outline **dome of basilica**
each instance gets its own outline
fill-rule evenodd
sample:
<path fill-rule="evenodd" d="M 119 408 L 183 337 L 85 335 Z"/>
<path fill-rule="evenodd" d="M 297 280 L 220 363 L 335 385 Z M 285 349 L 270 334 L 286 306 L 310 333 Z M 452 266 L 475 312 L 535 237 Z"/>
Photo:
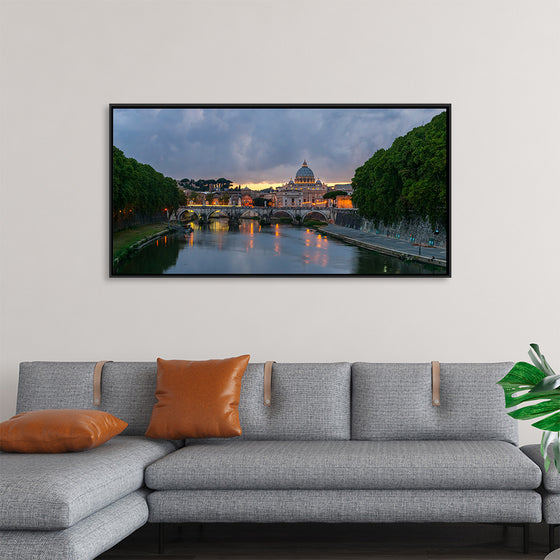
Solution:
<path fill-rule="evenodd" d="M 296 183 L 314 183 L 315 179 L 313 171 L 309 168 L 305 159 L 301 168 L 297 171 L 295 179 Z"/>

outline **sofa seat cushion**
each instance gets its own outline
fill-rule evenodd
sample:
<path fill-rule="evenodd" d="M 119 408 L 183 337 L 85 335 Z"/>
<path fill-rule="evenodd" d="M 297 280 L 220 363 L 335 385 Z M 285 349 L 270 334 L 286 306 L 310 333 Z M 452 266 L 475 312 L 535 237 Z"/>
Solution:
<path fill-rule="evenodd" d="M 539 486 L 541 479 L 540 469 L 516 447 L 506 442 L 492 441 L 238 441 L 221 441 L 189 444 L 149 466 L 146 471 L 146 486 L 158 490 L 208 489 L 214 490 L 255 489 L 515 489 L 533 489 Z"/>
<path fill-rule="evenodd" d="M 118 436 L 94 449 L 76 453 L 44 454 L 22 454 L 0 453 L 0 530 L 28 529 L 33 530 L 56 530 L 70 527 L 80 520 L 138 489 L 143 487 L 144 470 L 148 465 L 176 449 L 176 445 L 171 442 L 131 436 Z"/>
<path fill-rule="evenodd" d="M 69 528 L 51 531 L 29 530 L 0 530 L 0 558 L 7 560 L 91 560 L 116 545 L 148 521 L 148 506 L 146 502 L 147 491 L 143 489 L 131 493 L 80 521 Z"/>
<path fill-rule="evenodd" d="M 556 494 L 560 494 L 560 474 L 554 465 L 553 459 L 547 472 L 545 468 L 545 460 L 540 451 L 540 444 L 532 444 L 521 447 L 521 449 L 534 463 L 538 465 L 541 470 L 543 479 L 543 488 L 550 493 Z M 550 455 L 552 459 L 552 452 L 550 449 Z"/>

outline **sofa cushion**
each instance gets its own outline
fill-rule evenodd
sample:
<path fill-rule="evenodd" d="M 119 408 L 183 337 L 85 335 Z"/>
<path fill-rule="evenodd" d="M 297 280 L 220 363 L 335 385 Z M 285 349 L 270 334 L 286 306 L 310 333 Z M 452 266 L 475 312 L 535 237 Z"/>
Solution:
<path fill-rule="evenodd" d="M 541 479 L 540 469 L 517 448 L 509 443 L 494 441 L 295 441 L 243 441 L 239 440 L 191 444 L 153 463 L 146 469 L 146 486 L 159 490 L 203 489 L 465 489 L 533 489 L 539 486 Z"/>
<path fill-rule="evenodd" d="M 240 398 L 241 381 L 250 358 L 249 354 L 237 357 L 199 361 L 157 359 L 157 380 L 156 397 L 158 401 L 153 407 L 150 423 L 145 435 L 152 438 L 179 439 L 183 438 L 232 437 L 241 435 L 238 407 Z"/>
<path fill-rule="evenodd" d="M 560 494 L 555 494 L 544 492 L 542 496 L 543 510 L 543 520 L 548 524 L 560 524 Z"/>
<path fill-rule="evenodd" d="M 93 375 L 95 363 L 89 362 L 22 362 L 20 366 L 17 399 L 17 413 L 41 409 L 56 409 L 93 408 Z"/>
<path fill-rule="evenodd" d="M 22 454 L 0 453 L 0 529 L 26 529 L 51 530 L 67 528 L 118 499 L 142 487 L 145 467 L 177 448 L 172 442 L 152 440 L 142 437 L 118 436 L 99 447 L 78 453 L 44 454 Z"/>
<path fill-rule="evenodd" d="M 541 453 L 539 444 L 532 444 L 521 447 L 521 449 L 534 463 L 538 465 L 542 473 L 543 487 L 548 493 L 555 494 L 560 494 L 560 474 L 554 465 L 553 460 L 547 472 L 545 469 L 544 462 L 544 458 Z"/>
<path fill-rule="evenodd" d="M 124 430 L 127 424 L 109 413 L 96 410 L 72 409 L 51 409 L 32 411 L 21 413 L 0 424 L 0 450 L 9 452 L 32 453 L 57 453 L 73 451 L 80 451 L 97 447 L 101 445 Z"/>
<path fill-rule="evenodd" d="M 0 558 L 8 560 L 92 560 L 124 539 L 133 532 L 143 526 L 148 521 L 148 507 L 146 501 L 146 489 L 133 492 L 103 508 L 68 528 L 50 531 L 28 530 L 14 530 L 0 531 Z"/>
<path fill-rule="evenodd" d="M 272 371 L 272 401 L 270 406 L 263 406 L 264 363 L 250 363 L 243 377 L 239 410 L 242 433 L 241 439 L 258 440 L 341 440 L 350 438 L 350 381 L 351 369 L 349 363 L 274 363 Z"/>
<path fill-rule="evenodd" d="M 431 364 L 389 364 L 355 363 L 352 367 L 352 439 L 365 440 L 427 440 L 436 439 L 501 440 L 518 444 L 517 421 L 505 414 L 503 389 L 496 384 L 512 367 L 513 363 L 461 364 L 442 363 L 440 369 L 440 406 L 432 406 Z"/>

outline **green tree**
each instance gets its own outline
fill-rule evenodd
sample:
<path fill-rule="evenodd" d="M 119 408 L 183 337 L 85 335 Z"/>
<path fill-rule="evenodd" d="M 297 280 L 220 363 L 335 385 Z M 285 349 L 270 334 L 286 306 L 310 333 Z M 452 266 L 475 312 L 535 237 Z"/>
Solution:
<path fill-rule="evenodd" d="M 232 183 L 232 181 L 222 177 L 220 178 L 219 178 L 215 181 L 218 186 L 222 189 L 224 188 L 228 189 Z"/>
<path fill-rule="evenodd" d="M 346 191 L 340 190 L 333 190 L 335 191 L 330 191 L 326 193 L 323 195 L 323 199 L 333 199 L 339 196 L 347 195 L 348 194 Z"/>
<path fill-rule="evenodd" d="M 160 173 L 147 164 L 142 164 L 131 158 L 127 158 L 121 150 L 113 146 L 113 222 L 121 217 L 136 213 L 147 215 L 162 213 L 167 209 L 171 213 L 185 202 L 184 193 L 179 189 L 175 180 Z"/>
<path fill-rule="evenodd" d="M 430 123 L 413 129 L 404 136 L 397 138 L 388 150 L 379 150 L 360 167 L 356 169 L 352 182 L 354 191 L 352 197 L 353 204 L 364 217 L 389 225 L 415 217 L 426 219 L 431 223 L 433 229 L 444 226 L 447 221 L 447 185 L 448 181 L 447 156 L 447 113 L 441 113 L 433 118 Z"/>

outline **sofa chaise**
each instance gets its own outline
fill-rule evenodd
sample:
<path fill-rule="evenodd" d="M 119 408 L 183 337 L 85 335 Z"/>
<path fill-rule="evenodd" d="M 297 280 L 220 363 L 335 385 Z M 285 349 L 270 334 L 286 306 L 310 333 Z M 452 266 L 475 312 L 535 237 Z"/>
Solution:
<path fill-rule="evenodd" d="M 17 412 L 45 409 L 75 408 L 106 410 L 129 424 L 122 434 L 95 449 L 74 453 L 50 454 L 0 453 L 0 558 L 82 560 L 94 558 L 146 523 L 281 522 L 351 522 L 356 523 L 431 522 L 466 522 L 523 525 L 525 550 L 528 524 L 541 522 L 541 467 L 518 447 L 517 422 L 504 413 L 502 389 L 495 384 L 513 366 L 509 363 L 479 364 L 441 364 L 436 397 L 431 364 L 330 363 L 273 364 L 269 402 L 265 406 L 263 364 L 249 363 L 242 380 L 239 413 L 243 433 L 240 437 L 219 439 L 156 440 L 144 437 L 155 400 L 156 364 L 152 362 L 112 362 L 103 367 L 100 405 L 93 405 L 93 363 L 29 362 L 20 364 Z"/>

